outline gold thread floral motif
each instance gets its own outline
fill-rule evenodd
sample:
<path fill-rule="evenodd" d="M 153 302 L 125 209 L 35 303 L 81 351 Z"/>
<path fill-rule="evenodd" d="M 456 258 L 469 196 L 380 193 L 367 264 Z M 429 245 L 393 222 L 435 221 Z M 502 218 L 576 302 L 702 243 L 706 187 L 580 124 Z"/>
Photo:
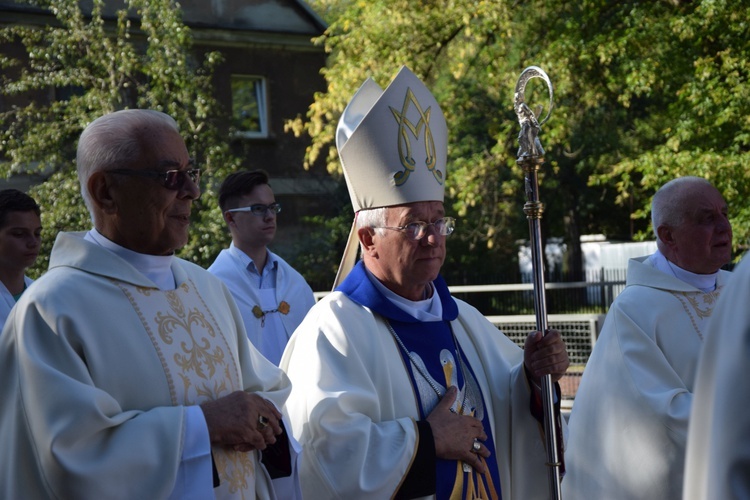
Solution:
<path fill-rule="evenodd" d="M 671 292 L 673 296 L 678 299 L 689 317 L 693 327 L 702 342 L 704 338 L 695 316 L 700 320 L 708 318 L 712 315 L 713 309 L 720 294 L 722 287 L 718 287 L 716 290 L 706 293 Z"/>
<path fill-rule="evenodd" d="M 212 315 L 211 310 L 194 287 L 184 283 L 175 291 L 162 291 L 134 286 L 116 282 L 133 306 L 156 350 L 162 363 L 169 386 L 171 404 L 195 405 L 205 401 L 216 399 L 239 388 L 241 383 L 230 345 L 226 344 L 222 331 Z M 212 447 L 221 480 L 221 489 L 238 497 L 253 498 L 257 452 L 242 453 L 218 447 Z M 145 297 L 152 297 L 148 300 L 140 301 Z"/>
<path fill-rule="evenodd" d="M 201 340 L 196 339 L 193 330 L 193 324 L 203 327 L 211 338 L 216 336 L 212 326 L 206 320 L 201 312 L 194 310 L 188 313 L 187 318 L 183 318 L 157 313 L 156 319 L 159 335 L 165 343 L 171 344 L 171 333 L 177 329 L 184 329 L 188 334 L 191 342 L 189 344 L 185 339 L 181 342 L 180 347 L 184 355 L 178 353 L 174 355 L 175 362 L 182 370 L 195 372 L 201 378 L 206 379 L 214 376 L 217 365 L 222 365 L 224 360 L 224 353 L 220 346 L 216 346 L 212 351 L 210 340 L 204 336 Z M 208 375 L 203 369 L 204 364 L 208 370 Z"/>
<path fill-rule="evenodd" d="M 249 488 L 248 477 L 255 477 L 255 470 L 253 462 L 250 458 L 250 454 L 255 452 L 244 453 L 226 449 L 217 450 L 215 447 L 213 451 L 217 471 L 223 484 L 225 484 L 229 492 L 233 494 L 241 490 L 246 490 Z"/>

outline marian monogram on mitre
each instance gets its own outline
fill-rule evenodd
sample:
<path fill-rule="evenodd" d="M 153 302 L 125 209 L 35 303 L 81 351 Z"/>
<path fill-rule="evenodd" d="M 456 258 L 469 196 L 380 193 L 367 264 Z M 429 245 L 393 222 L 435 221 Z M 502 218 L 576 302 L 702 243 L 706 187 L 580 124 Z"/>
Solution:
<path fill-rule="evenodd" d="M 415 147 L 421 152 L 420 144 L 424 149 L 424 164 L 433 175 L 439 184 L 443 183 L 443 173 L 437 168 L 436 149 L 430 125 L 431 107 L 423 110 L 412 89 L 408 87 L 401 110 L 389 107 L 398 124 L 398 151 L 400 160 L 404 170 L 394 174 L 395 186 L 400 186 L 408 180 L 411 173 L 419 166 L 416 158 Z"/>

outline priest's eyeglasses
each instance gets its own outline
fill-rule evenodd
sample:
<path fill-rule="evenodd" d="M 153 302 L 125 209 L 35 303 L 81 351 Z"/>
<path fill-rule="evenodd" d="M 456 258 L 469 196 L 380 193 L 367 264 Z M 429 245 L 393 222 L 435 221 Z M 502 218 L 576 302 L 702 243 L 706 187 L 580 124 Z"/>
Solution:
<path fill-rule="evenodd" d="M 416 241 L 421 239 L 427 235 L 427 228 L 430 226 L 434 226 L 436 232 L 441 235 L 446 236 L 451 235 L 455 228 L 455 218 L 449 217 L 445 217 L 430 223 L 422 221 L 417 221 L 401 226 L 387 226 L 375 227 L 379 228 L 400 231 L 406 234 L 411 239 Z"/>
<path fill-rule="evenodd" d="M 268 205 L 260 204 L 254 204 L 250 206 L 246 207 L 237 208 L 231 209 L 226 210 L 226 212 L 250 212 L 253 216 L 263 217 L 269 212 L 273 215 L 278 214 L 282 208 L 280 203 L 276 202 Z"/>
<path fill-rule="evenodd" d="M 137 176 L 155 178 L 165 188 L 171 190 L 180 190 L 184 185 L 186 179 L 190 179 L 196 185 L 200 182 L 201 171 L 200 167 L 182 170 L 175 169 L 164 171 L 125 169 L 118 169 L 106 170 L 106 172 L 123 175 Z"/>

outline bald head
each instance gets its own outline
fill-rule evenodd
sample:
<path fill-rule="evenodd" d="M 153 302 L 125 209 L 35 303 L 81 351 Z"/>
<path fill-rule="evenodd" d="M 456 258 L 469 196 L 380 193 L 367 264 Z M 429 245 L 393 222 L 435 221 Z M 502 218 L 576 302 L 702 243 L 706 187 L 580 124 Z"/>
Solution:
<path fill-rule="evenodd" d="M 684 269 L 697 274 L 711 274 L 731 260 L 732 231 L 728 218 L 726 203 L 717 189 L 706 179 L 688 176 L 675 179 L 662 186 L 652 198 L 652 223 L 659 250 L 673 263 Z"/>
<path fill-rule="evenodd" d="M 77 170 L 83 199 L 93 219 L 94 209 L 88 187 L 88 180 L 94 172 L 128 167 L 142 157 L 149 139 L 153 137 L 153 132 L 165 129 L 178 131 L 178 125 L 172 117 L 159 111 L 139 109 L 131 109 L 113 112 L 97 118 L 86 127 L 79 140 L 77 151 Z"/>

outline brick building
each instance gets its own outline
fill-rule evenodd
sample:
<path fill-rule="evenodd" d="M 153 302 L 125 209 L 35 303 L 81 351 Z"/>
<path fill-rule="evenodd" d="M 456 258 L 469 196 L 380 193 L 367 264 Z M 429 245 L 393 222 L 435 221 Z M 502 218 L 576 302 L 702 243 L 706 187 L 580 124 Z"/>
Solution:
<path fill-rule="evenodd" d="M 197 57 L 208 51 L 220 51 L 225 58 L 213 74 L 216 94 L 226 113 L 227 140 L 244 161 L 247 168 L 264 168 L 269 172 L 277 199 L 285 205 L 277 240 L 292 241 L 297 237 L 296 225 L 301 215 L 331 211 L 323 201 L 336 185 L 321 164 L 305 172 L 302 163 L 305 149 L 309 142 L 284 131 L 284 124 L 287 120 L 306 113 L 315 92 L 325 90 L 325 82 L 320 73 L 326 59 L 323 48 L 312 43 L 311 39 L 321 35 L 327 26 L 302 0 L 182 0 L 180 4 L 185 24 L 190 28 Z M 0 0 L 0 25 L 9 24 L 43 25 L 54 22 L 54 17 L 47 11 L 14 0 Z M 25 105 L 23 101 L 56 99 L 55 88 L 47 93 L 38 93 L 12 98 L 0 95 L 0 111 L 14 103 Z M 20 176 L 5 182 L 5 186 L 24 188 L 40 178 L 36 176 Z M 115 12 L 123 7 L 123 0 L 106 0 L 105 15 L 114 19 Z M 5 45 L 1 49 L 17 57 L 23 54 L 22 46 Z M 91 0 L 80 1 L 84 12 L 91 9 Z"/>

